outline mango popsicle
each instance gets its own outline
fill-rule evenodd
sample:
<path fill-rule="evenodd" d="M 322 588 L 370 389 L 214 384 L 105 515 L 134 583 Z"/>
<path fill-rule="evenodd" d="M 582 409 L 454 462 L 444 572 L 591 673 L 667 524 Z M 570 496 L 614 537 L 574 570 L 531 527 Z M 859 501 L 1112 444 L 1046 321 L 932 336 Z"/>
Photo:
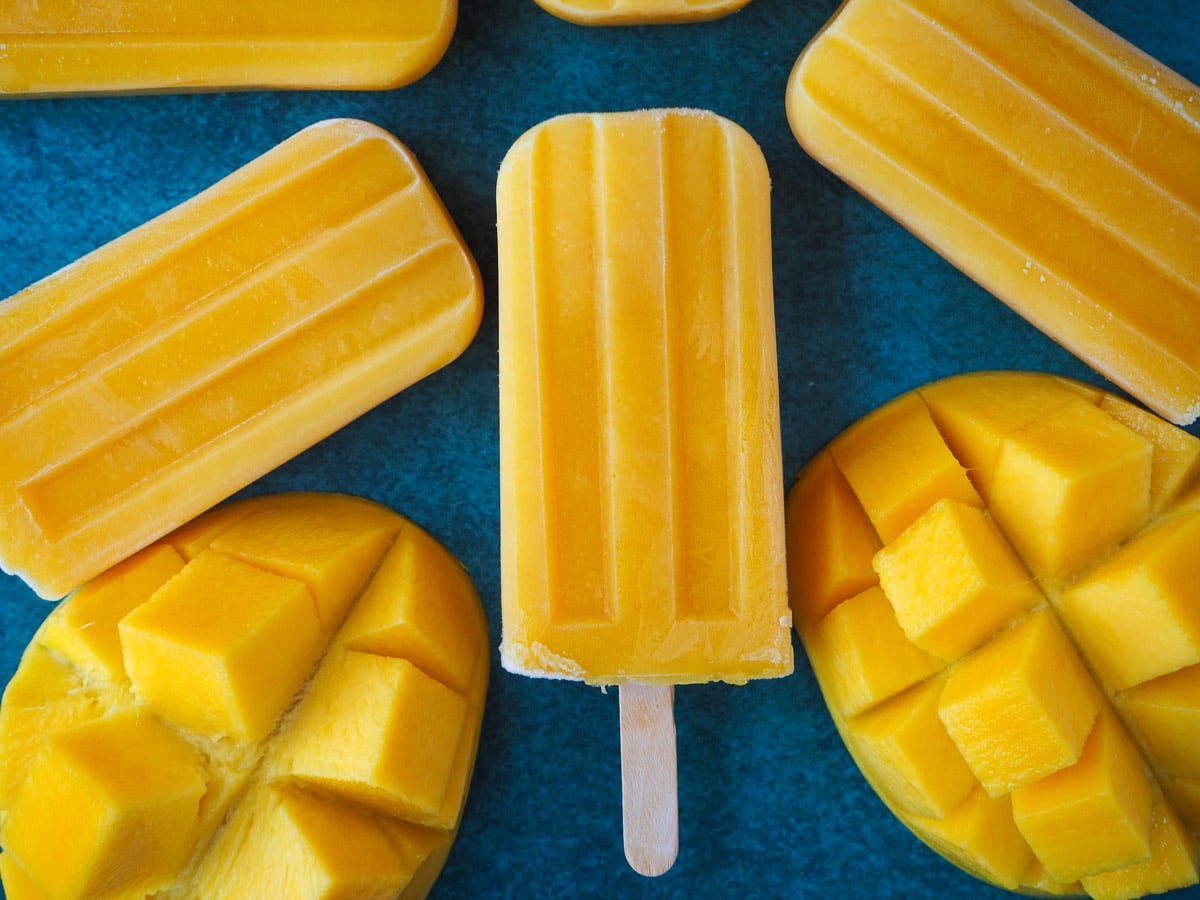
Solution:
<path fill-rule="evenodd" d="M 1062 0 L 850 0 L 797 60 L 787 90 L 787 110 L 795 136 L 811 155 L 894 216 L 926 243 L 1043 331 L 1166 418 L 1185 425 L 1200 415 L 1200 104 L 1200 90 Z"/>
<path fill-rule="evenodd" d="M 0 538 L 0 567 L 23 578 L 44 598 L 60 596 L 223 499 L 407 386 L 455 359 L 471 341 L 481 317 L 481 289 L 476 264 L 413 155 L 389 134 L 362 121 L 330 120 L 307 128 L 199 195 L 0 303 Z"/>
<path fill-rule="evenodd" d="M 456 24 L 458 0 L 406 0 L 402 3 L 362 0 L 325 4 L 279 0 L 200 2 L 196 0 L 126 0 L 82 4 L 68 0 L 43 0 L 37 3 L 3 4 L 0 13 L 0 95 L 49 95 L 264 88 L 381 89 L 402 86 L 426 74 L 445 54 Z"/>
<path fill-rule="evenodd" d="M 561 18 L 583 25 L 618 25 L 674 23 L 705 21 L 725 16 L 744 7 L 750 0 L 535 0 L 543 9 Z"/>
<path fill-rule="evenodd" d="M 793 670 L 785 576 L 778 398 L 770 245 L 768 172 L 757 145 L 740 127 L 709 112 L 651 109 L 643 112 L 561 116 L 527 131 L 508 151 L 498 177 L 502 634 L 501 663 L 512 673 L 620 685 L 624 736 L 626 703 L 654 684 L 660 720 L 668 724 L 671 684 L 783 676 Z M 643 872 L 630 847 L 627 792 L 626 855 Z"/>

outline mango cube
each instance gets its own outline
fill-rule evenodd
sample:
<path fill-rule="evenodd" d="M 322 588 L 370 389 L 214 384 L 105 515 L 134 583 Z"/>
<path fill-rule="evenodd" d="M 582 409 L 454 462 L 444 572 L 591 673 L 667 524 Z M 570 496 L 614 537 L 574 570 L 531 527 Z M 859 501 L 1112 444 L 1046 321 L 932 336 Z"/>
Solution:
<path fill-rule="evenodd" d="M 974 873 L 1010 890 L 1018 887 L 1033 862 L 1033 854 L 1014 824 L 1009 796 L 991 797 L 978 785 L 957 808 L 942 819 L 913 819 L 912 824 L 917 834 L 936 850 Z"/>
<path fill-rule="evenodd" d="M 970 505 L 983 506 L 964 469 L 945 444 L 919 395 L 909 393 L 882 408 L 876 414 L 857 423 L 829 444 L 829 451 L 883 541 L 888 543 L 903 531 L 937 500 L 949 497 Z"/>
<path fill-rule="evenodd" d="M 100 717 L 110 704 L 115 692 L 89 690 L 85 675 L 43 645 L 34 645 L 28 649 L 4 692 L 4 702 L 0 706 L 0 810 L 10 808 L 33 760 L 48 736 Z M 62 699 L 55 703 L 45 702 L 48 694 Z"/>
<path fill-rule="evenodd" d="M 1152 512 L 1157 512 L 1178 493 L 1181 487 L 1193 481 L 1200 470 L 1200 438 L 1173 426 L 1145 410 L 1119 397 L 1105 394 L 1098 407 L 1114 419 L 1148 440 L 1153 446 L 1150 489 L 1150 507 Z"/>
<path fill-rule="evenodd" d="M 214 737 L 230 736 L 252 742 L 264 738 L 310 673 L 324 645 L 313 601 L 304 583 L 262 570 L 213 550 L 200 554 L 183 572 L 146 603 L 129 613 L 119 625 L 127 670 L 135 691 L 167 720 L 182 727 Z"/>
<path fill-rule="evenodd" d="M 1200 832 L 1200 601 L 1194 582 L 1200 551 L 1200 440 L 1100 388 L 1037 373 L 991 372 L 955 376 L 898 398 L 855 424 L 803 467 L 788 497 L 789 573 L 854 572 L 868 542 L 856 542 L 851 563 L 843 536 L 867 521 L 909 524 L 879 531 L 871 564 L 879 580 L 847 598 L 832 597 L 832 578 L 793 578 L 794 620 L 833 720 L 860 769 L 894 814 L 946 859 L 984 880 L 1026 893 L 1131 897 L 1197 883 L 1193 847 L 1180 828 Z M 964 470 L 980 499 L 965 497 L 954 466 Z M 933 659 L 943 668 L 925 675 L 918 661 Z M 881 593 L 894 613 L 889 619 L 880 608 Z M 896 461 L 899 446 L 910 447 L 910 458 Z"/>
<path fill-rule="evenodd" d="M 1152 807 L 1150 842 L 1152 848 L 1151 857 L 1147 860 L 1107 872 L 1082 878 L 1081 882 L 1088 895 L 1096 900 L 1118 900 L 1150 893 L 1161 893 L 1181 886 L 1195 884 L 1198 879 L 1194 846 L 1192 840 L 1175 812 L 1166 802 L 1159 798 Z"/>
<path fill-rule="evenodd" d="M 823 451 L 806 467 L 805 474 L 788 494 L 786 510 L 787 541 L 809 547 L 810 553 L 788 555 L 788 584 L 796 627 L 802 630 L 819 620 L 838 603 L 863 591 L 878 581 L 870 561 L 882 545 L 870 521 L 827 451 Z"/>
<path fill-rule="evenodd" d="M 1087 659 L 1111 688 L 1120 690 L 1200 662 L 1200 583 L 1196 579 L 1197 548 L 1200 544 L 1200 511 L 1168 519 L 1134 540 L 1063 593 L 1057 607 Z"/>
<path fill-rule="evenodd" d="M 374 566 L 394 540 L 400 524 L 389 510 L 356 502 L 353 498 L 331 495 L 314 500 L 307 494 L 293 494 L 280 498 L 225 528 L 212 541 L 213 548 L 257 567 L 306 584 L 313 599 L 322 630 L 328 634 L 341 623 L 352 601 L 358 596 L 371 575 Z"/>
<path fill-rule="evenodd" d="M 876 585 L 840 604 L 828 613 L 812 630 L 808 641 L 821 649 L 813 657 L 814 664 L 831 669 L 817 676 L 829 684 L 832 701 L 842 715 L 852 717 L 920 681 L 942 668 L 942 662 L 908 641 L 899 626 L 892 608 L 882 590 Z M 872 664 L 876 659 L 888 659 L 887 667 Z"/>
<path fill-rule="evenodd" d="M 1091 402 L 1098 401 L 1100 392 L 1079 383 L 1032 373 L 1008 372 L 986 372 L 948 378 L 919 389 L 919 394 L 925 401 L 940 433 L 955 456 L 964 467 L 982 498 L 989 499 L 998 454 L 1006 436 L 1035 420 L 1060 408 L 1073 398 L 1083 397 Z"/>
<path fill-rule="evenodd" d="M 1043 595 L 1004 537 L 982 510 L 957 501 L 940 499 L 875 556 L 873 563 L 883 591 L 893 607 L 900 626 L 911 643 L 944 660 L 953 662 L 1043 599 Z"/>
<path fill-rule="evenodd" d="M 1072 399 L 1061 407 L 1006 435 L 999 449 L 988 507 L 1028 566 L 1037 574 L 1062 576 L 1087 566 L 1142 525 L 1149 515 L 1153 448 L 1150 442 L 1084 399 Z"/>
<path fill-rule="evenodd" d="M 408 659 L 420 670 L 456 691 L 466 694 L 474 678 L 475 666 L 483 648 L 475 623 L 478 602 L 471 581 L 460 563 L 448 555 L 432 552 L 436 545 L 429 535 L 415 528 L 403 528 L 339 633 L 339 641 L 348 649 L 388 657 Z M 426 598 L 432 594 L 444 598 L 440 604 L 429 604 Z"/>
<path fill-rule="evenodd" d="M 264 793 L 258 815 L 260 826 L 248 835 L 237 864 L 219 890 L 230 897 L 306 897 L 352 900 L 362 897 L 399 897 L 413 877 L 415 868 L 390 838 L 381 821 L 341 801 L 289 788 Z"/>
<path fill-rule="evenodd" d="M 466 699 L 422 672 L 407 660 L 349 651 L 330 661 L 309 696 L 309 713 L 289 738 L 294 750 L 290 768 L 297 779 L 351 798 L 363 805 L 419 823 L 449 827 L 438 819 L 449 784 L 457 747 L 468 711 Z"/>
<path fill-rule="evenodd" d="M 288 897 L 296 900 L 425 897 L 437 879 L 458 829 L 477 751 L 490 659 L 487 624 L 478 595 L 460 563 L 416 525 L 380 505 L 342 495 L 296 494 L 254 498 L 212 510 L 63 602 L 35 635 L 0 703 L 0 875 L 6 896 L 17 899 L 95 898 Z"/>
<path fill-rule="evenodd" d="M 55 898 L 92 898 L 129 890 L 150 893 L 165 885 L 184 860 L 193 842 L 206 780 L 200 757 L 194 749 L 151 716 L 126 711 L 51 736 L 29 770 L 6 822 L 7 849 L 28 871 L 37 873 L 39 887 Z"/>
<path fill-rule="evenodd" d="M 937 716 L 937 704 L 945 679 L 932 678 L 844 724 L 844 735 L 854 757 L 892 804 L 912 816 L 942 818 L 954 809 L 979 785 Z"/>
<path fill-rule="evenodd" d="M 1166 772 L 1185 776 L 1200 777 L 1200 664 L 1180 670 L 1126 690 L 1117 696 L 1118 705 L 1130 717 L 1148 749 L 1157 767 Z"/>
<path fill-rule="evenodd" d="M 1099 715 L 1077 763 L 1011 792 L 1014 822 L 1052 878 L 1065 883 L 1149 859 L 1152 795 L 1139 752 L 1112 711 L 1107 709 Z"/>
<path fill-rule="evenodd" d="M 127 613 L 148 600 L 158 589 L 183 568 L 185 560 L 169 545 L 156 545 L 138 553 L 99 576 L 76 592 L 71 603 L 59 606 L 48 619 L 42 634 L 43 642 L 81 670 L 93 672 L 110 680 L 124 678 L 125 672 L 122 649 L 117 624 Z"/>
<path fill-rule="evenodd" d="M 971 768 L 990 795 L 998 796 L 1076 763 L 1100 706 L 1101 695 L 1071 644 L 1048 611 L 1036 611 L 965 658 L 950 673 L 939 704 L 939 715 Z M 999 732 L 996 723 L 1005 723 Z"/>

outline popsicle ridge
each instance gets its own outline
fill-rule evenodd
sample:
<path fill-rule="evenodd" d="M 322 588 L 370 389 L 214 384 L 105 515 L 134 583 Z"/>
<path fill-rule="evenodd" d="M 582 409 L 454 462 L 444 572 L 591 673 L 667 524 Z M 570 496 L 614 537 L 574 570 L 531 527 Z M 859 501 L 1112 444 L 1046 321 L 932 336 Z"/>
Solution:
<path fill-rule="evenodd" d="M 18 4 L 0 12 L 0 46 L 5 47 L 0 67 L 0 95 L 46 95 L 84 93 L 117 93 L 262 87 L 285 88 L 395 88 L 425 75 L 443 57 L 457 20 L 457 0 L 407 0 L 403 3 L 357 0 L 333 4 L 297 4 L 283 0 L 252 3 L 198 4 L 178 1 L 89 4 L 44 0 L 35 4 Z"/>
<path fill-rule="evenodd" d="M 873 56 L 890 69 L 891 77 L 911 83 L 914 93 L 924 92 L 934 104 L 990 145 L 1013 166 L 1026 166 L 1044 187 L 1098 228 L 1110 220 L 1113 236 L 1187 286 L 1200 271 L 1193 242 L 1187 238 L 1200 226 L 1200 188 L 1186 174 L 1188 155 L 1200 157 L 1200 139 L 1178 141 L 1161 119 L 1173 116 L 1175 106 L 1149 105 L 1147 94 L 1162 93 L 1157 84 L 1160 78 L 1165 89 L 1170 79 L 1162 74 L 1128 86 L 1120 78 L 1128 69 L 1091 42 L 1077 48 L 1062 37 L 1063 26 L 1032 3 L 1021 7 L 1028 19 L 1011 9 L 986 9 L 962 16 L 962 7 L 931 0 L 911 0 L 896 9 L 911 16 L 912 23 L 894 22 L 885 30 L 883 16 L 864 24 L 863 37 L 873 48 L 847 37 L 862 53 Z M 1099 109 L 1077 103 L 1073 109 L 1057 64 L 1065 58 L 1109 89 L 1118 100 Z M 909 44 L 894 41 L 896 33 L 911 26 L 937 30 L 958 52 L 943 55 L 917 54 Z M 1105 176 L 1085 185 L 1062 170 L 1078 147 L 1104 165 Z M 1131 227 L 1128 216 L 1105 215 L 1104 208 L 1143 212 L 1149 204 L 1152 216 L 1180 226 L 1155 232 Z M 1019 40 L 1056 61 L 1048 68 L 1039 57 L 1010 52 Z M 986 96 L 976 87 L 989 71 L 997 76 L 996 94 Z M 1001 124 L 1013 134 L 1002 142 L 994 137 Z M 1005 111 L 1020 108 L 1022 117 L 1006 116 Z M 1112 124 L 1118 118 L 1126 120 L 1119 129 Z M 942 26 L 954 16 L 952 29 Z"/>
<path fill-rule="evenodd" d="M 502 645 L 502 660 L 511 671 L 599 681 L 654 680 L 654 663 L 662 680 L 701 680 L 696 659 L 712 657 L 730 681 L 785 665 L 780 648 L 751 663 L 744 637 L 782 588 L 754 581 L 763 561 L 746 558 L 772 521 L 774 464 L 755 472 L 759 459 L 777 452 L 777 389 L 773 383 L 774 337 L 770 273 L 744 261 L 770 249 L 760 212 L 768 188 L 764 163 L 747 149 L 744 133 L 730 125 L 696 127 L 697 112 L 674 110 L 647 115 L 569 117 L 518 142 L 502 168 L 499 192 L 509 226 L 501 238 L 506 284 L 525 278 L 529 286 L 502 317 L 502 391 L 521 378 L 533 399 L 501 419 L 507 530 L 515 529 L 506 576 L 510 593 L 538 591 L 537 604 L 510 605 L 512 627 Z M 628 670 L 607 671 L 601 657 L 633 659 Z M 533 342 L 527 356 L 504 350 Z M 781 549 L 766 566 L 783 563 Z"/>
<path fill-rule="evenodd" d="M 991 136 L 1006 110 L 1038 101 L 1030 96 L 999 101 L 956 89 L 955 78 L 965 82 L 962 71 L 969 61 L 990 67 L 991 61 L 973 59 L 975 54 L 964 41 L 949 39 L 968 51 L 950 58 L 929 54 L 900 58 L 885 56 L 879 43 L 884 31 L 879 21 L 880 32 L 871 35 L 873 48 L 848 37 L 846 47 L 861 55 L 861 65 L 878 68 L 878 76 L 889 81 L 890 96 L 900 108 L 934 107 L 932 114 L 956 123 L 961 141 L 974 149 L 953 160 L 956 170 L 940 176 L 935 165 L 904 149 L 902 131 L 884 131 L 864 117 L 854 121 L 911 173 L 945 196 L 970 189 L 979 202 L 963 204 L 994 235 L 1031 259 L 1040 255 L 1041 268 L 1068 284 L 1079 284 L 1089 292 L 1104 292 L 1116 304 L 1131 285 L 1114 283 L 1122 269 L 1100 265 L 1102 259 L 1123 258 L 1128 265 L 1138 267 L 1138 279 L 1149 281 L 1163 299 L 1183 298 L 1168 309 L 1179 313 L 1166 323 L 1157 323 L 1142 300 L 1125 303 L 1122 312 L 1136 328 L 1160 328 L 1163 339 L 1198 325 L 1200 314 L 1183 308 L 1189 288 L 1200 279 L 1200 261 L 1194 237 L 1200 226 L 1200 216 L 1182 201 L 1171 198 L 1133 169 L 1112 147 L 1100 144 L 1059 113 L 1047 110 L 1044 116 L 1005 120 L 1005 127 L 1018 135 L 1002 144 Z M 1102 242 L 1089 257 L 1075 262 L 1072 257 L 1038 245 L 1035 234 L 1019 218 L 1020 211 L 1042 203 L 1052 229 L 1077 246 L 1090 239 Z M 1055 172 L 1066 149 L 1079 142 L 1090 146 L 1092 160 L 1108 157 L 1106 176 L 1083 186 Z M 1006 178 L 1021 168 L 1034 176 L 1022 187 L 1026 196 L 1013 199 L 1009 221 L 989 214 L 987 198 L 996 182 L 980 173 Z M 1179 220 L 1179 227 L 1153 232 L 1135 229 L 1129 219 L 1106 215 L 1098 206 L 1102 202 L 1155 204 L 1161 221 Z M 943 89 L 940 97 L 916 77 L 915 67 L 925 61 L 929 79 Z M 831 94 L 818 95 L 847 119 L 866 109 L 838 108 L 839 98 Z M 1051 137 L 1057 126 L 1070 132 L 1062 142 Z"/>
<path fill-rule="evenodd" d="M 1197 90 L 1064 2 L 994 0 L 958 5 L 935 0 L 856 0 L 847 5 L 798 61 L 789 90 L 789 117 L 799 140 L 813 154 L 906 224 L 942 254 L 1080 356 L 1176 421 L 1187 421 L 1200 409 L 1200 354 L 1191 338 L 1200 328 L 1200 186 L 1187 175 L 1200 165 L 1200 131 L 1185 110 L 1199 99 Z"/>
<path fill-rule="evenodd" d="M 414 173 L 395 166 L 385 143 L 366 140 L 326 147 L 317 128 L 297 134 L 295 151 L 318 154 L 308 163 L 294 170 L 278 165 L 270 153 L 239 171 L 236 197 L 225 194 L 223 181 L 197 195 L 187 208 L 176 207 L 142 228 L 121 237 L 121 258 L 100 248 L 7 300 L 0 321 L 0 375 L 8 388 L 0 402 L 0 415 L 10 415 L 62 384 L 108 366 L 121 348 L 140 339 L 151 344 L 182 325 L 188 312 L 204 316 L 206 307 L 230 289 L 257 276 L 265 266 L 284 264 L 316 237 L 338 229 L 364 209 L 414 185 Z M 300 209 L 288 199 L 293 192 L 309 191 L 312 200 Z M 62 299 L 49 307 L 41 298 L 51 289 Z"/>
<path fill-rule="evenodd" d="M 419 254 L 404 266 L 394 266 L 359 289 L 346 293 L 328 308 L 281 326 L 277 334 L 257 345 L 243 344 L 241 356 L 207 374 L 194 376 L 163 366 L 172 390 L 158 402 L 110 431 L 89 434 L 94 440 L 22 484 L 17 493 L 46 536 L 54 541 L 103 510 L 113 496 L 121 496 L 164 475 L 166 466 L 181 467 L 220 440 L 230 440 L 235 429 L 268 429 L 271 411 L 310 386 L 313 379 L 328 376 L 340 379 L 358 354 L 376 352 L 391 334 L 389 330 L 372 328 L 390 291 L 417 277 L 409 270 L 430 264 L 431 257 L 446 266 L 444 243 Z M 441 310 L 431 299 L 441 301 L 443 297 L 424 298 L 427 306 L 406 311 L 412 319 L 427 316 L 424 326 L 408 320 L 391 323 L 406 330 L 405 344 L 434 343 L 441 328 L 452 328 L 458 309 Z M 324 335 L 334 329 L 363 339 L 326 348 Z M 134 358 L 131 377 L 147 362 Z M 196 409 L 203 409 L 208 414 L 197 418 Z M 264 378 L 263 371 L 280 374 Z M 293 435 L 304 433 L 302 425 Z"/>
<path fill-rule="evenodd" d="M 71 566 L 105 567 L 161 535 L 165 515 L 180 523 L 460 354 L 481 320 L 480 289 L 475 265 L 443 208 L 409 153 L 389 135 L 364 123 L 345 120 L 313 126 L 203 194 L 22 292 L 0 307 L 0 320 L 28 321 L 43 309 L 47 322 L 0 350 L 0 377 L 13 373 L 18 399 L 0 411 L 0 518 L 5 534 L 0 563 L 16 573 L 39 573 Z M 58 572 L 49 584 L 40 573 L 27 578 L 42 593 L 66 592 L 86 575 Z"/>

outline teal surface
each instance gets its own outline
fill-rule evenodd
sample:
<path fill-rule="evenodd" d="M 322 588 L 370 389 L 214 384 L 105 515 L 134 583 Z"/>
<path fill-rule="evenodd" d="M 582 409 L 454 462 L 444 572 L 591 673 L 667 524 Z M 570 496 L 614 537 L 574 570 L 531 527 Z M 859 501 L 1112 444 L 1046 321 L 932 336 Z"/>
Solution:
<path fill-rule="evenodd" d="M 837 0 L 755 0 L 734 16 L 706 24 L 586 29 L 551 17 L 530 0 L 463 0 L 456 34 L 444 59 L 428 76 L 408 87 L 385 93 L 280 92 L 0 102 L 0 298 L 9 295 L 188 197 L 308 124 L 332 116 L 359 116 L 392 131 L 417 154 L 480 263 L 488 306 L 477 338 L 460 360 L 382 405 L 250 487 L 247 494 L 300 489 L 351 492 L 388 504 L 423 525 L 466 563 L 482 593 L 496 645 L 500 631 L 495 208 L 495 175 L 506 149 L 526 129 L 557 113 L 677 106 L 709 108 L 743 125 L 762 145 L 773 179 L 774 264 L 786 479 L 839 430 L 898 393 L 952 373 L 993 368 L 1044 370 L 1102 383 L 1093 372 L 929 251 L 888 217 L 806 157 L 787 127 L 783 90 L 796 55 L 834 11 Z M 494 668 L 477 769 L 459 839 L 433 896 L 443 898 L 985 897 L 998 894 L 943 862 L 902 828 L 866 787 L 834 733 L 802 651 L 793 677 L 741 687 L 705 686 L 677 690 L 681 848 L 676 866 L 662 878 L 646 880 L 630 871 L 622 855 L 616 692 L 513 676 Z M 1191 80 L 1200 82 L 1200 6 L 1193 0 L 1087 0 L 1079 6 Z M 0 684 L 10 678 L 25 644 L 49 609 L 15 578 L 0 575 Z"/>

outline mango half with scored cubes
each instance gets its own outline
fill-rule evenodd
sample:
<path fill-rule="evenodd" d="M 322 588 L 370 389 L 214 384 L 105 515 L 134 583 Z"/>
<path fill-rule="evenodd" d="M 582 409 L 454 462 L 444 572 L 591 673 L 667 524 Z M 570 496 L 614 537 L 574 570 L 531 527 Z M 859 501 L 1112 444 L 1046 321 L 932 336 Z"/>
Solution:
<path fill-rule="evenodd" d="M 424 897 L 439 874 L 455 837 L 474 764 L 489 672 L 487 625 L 478 595 L 460 563 L 416 525 L 380 505 L 346 495 L 299 493 L 249 499 L 216 508 L 85 585 L 53 611 L 32 639 L 0 705 L 0 874 L 8 898 L 349 898 Z"/>
<path fill-rule="evenodd" d="M 987 372 L 955 376 L 900 396 L 848 428 L 802 469 L 788 494 L 787 515 L 790 589 L 796 626 L 836 727 L 863 774 L 890 810 L 927 845 L 963 869 L 1000 887 L 1027 892 L 1127 899 L 1197 883 L 1196 842 L 1200 822 L 1200 440 L 1115 395 L 1077 382 L 1037 373 Z"/>

